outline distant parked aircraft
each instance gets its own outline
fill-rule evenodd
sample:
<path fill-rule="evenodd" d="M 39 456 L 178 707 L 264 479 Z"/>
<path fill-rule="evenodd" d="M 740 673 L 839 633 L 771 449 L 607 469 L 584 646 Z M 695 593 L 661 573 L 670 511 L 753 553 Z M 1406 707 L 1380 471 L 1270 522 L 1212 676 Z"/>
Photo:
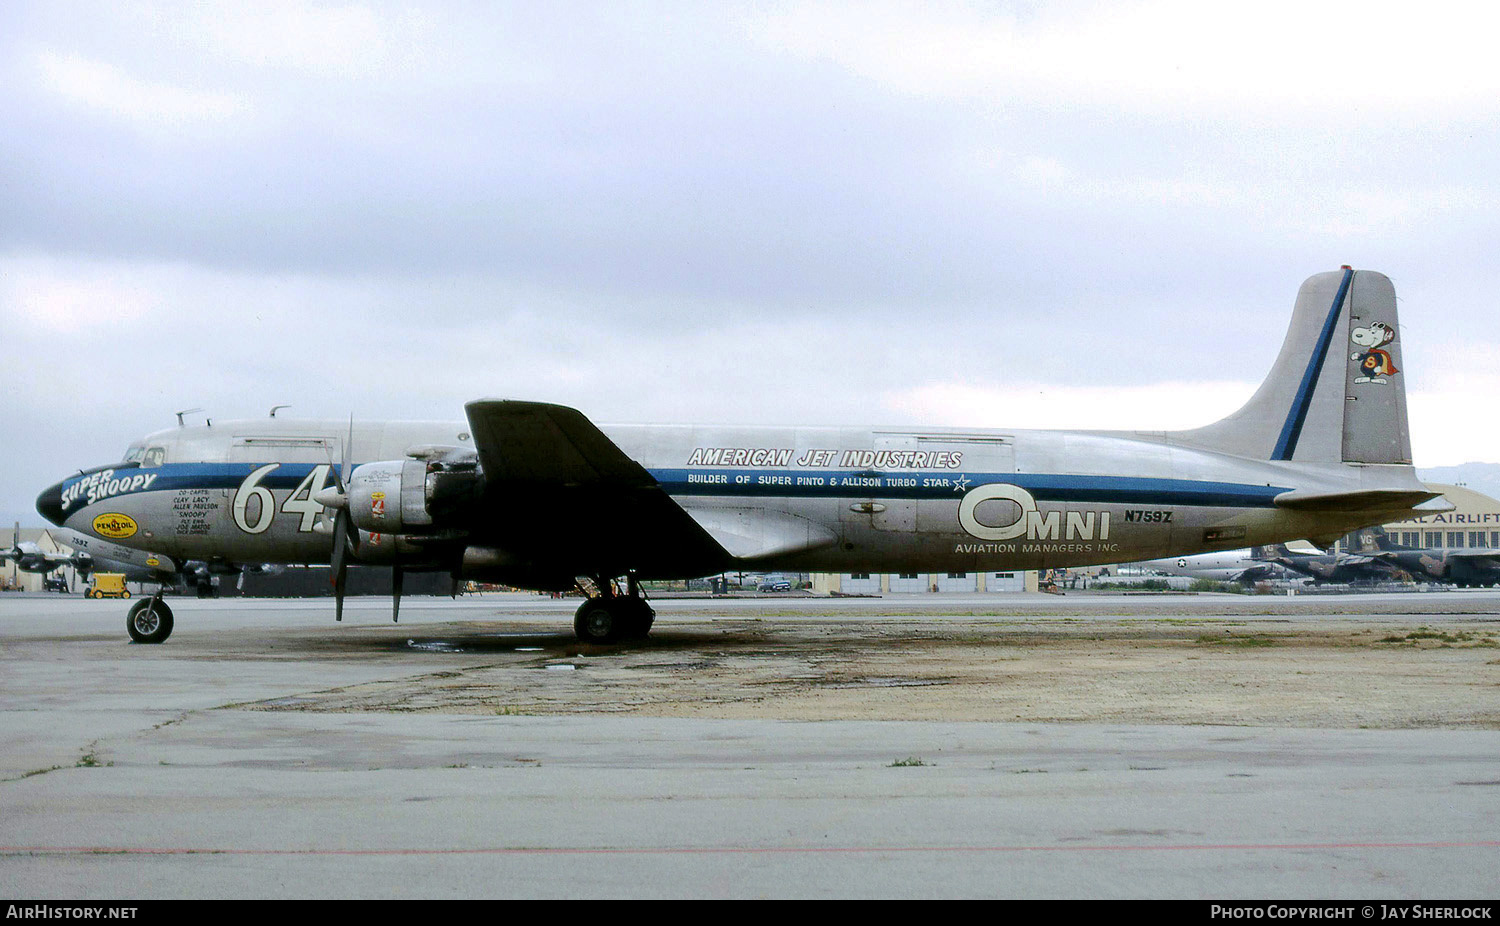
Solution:
<path fill-rule="evenodd" d="M 1163 573 L 1213 581 L 1238 583 L 1251 586 L 1261 582 L 1287 578 L 1292 575 L 1299 575 L 1280 565 L 1255 559 L 1251 548 L 1221 552 L 1152 560 L 1137 564 Z"/>
<path fill-rule="evenodd" d="M 1396 565 L 1419 580 L 1456 585 L 1460 587 L 1491 587 L 1500 581 L 1500 549 L 1486 548 L 1416 548 L 1399 545 L 1383 530 L 1375 529 L 1370 531 L 1374 549 L 1373 555 L 1382 561 Z"/>
<path fill-rule="evenodd" d="M 1313 578 L 1315 582 L 1349 584 L 1397 581 L 1406 578 L 1403 570 L 1396 564 L 1367 553 L 1345 553 L 1337 552 L 1322 554 L 1298 553 L 1287 548 L 1284 543 L 1260 548 L 1257 558 L 1266 563 L 1279 565 Z"/>

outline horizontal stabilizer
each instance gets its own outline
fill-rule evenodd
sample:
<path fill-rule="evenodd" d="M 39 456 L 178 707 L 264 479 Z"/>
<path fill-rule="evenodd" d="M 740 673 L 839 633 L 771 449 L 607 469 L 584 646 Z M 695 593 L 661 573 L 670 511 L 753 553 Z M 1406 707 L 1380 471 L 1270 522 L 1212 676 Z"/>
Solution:
<path fill-rule="evenodd" d="M 1379 489 L 1343 492 L 1290 491 L 1277 496 L 1274 501 L 1278 507 L 1299 510 L 1339 512 L 1368 510 L 1383 511 L 1410 508 L 1440 497 L 1440 493 L 1419 490 L 1397 489 Z"/>
<path fill-rule="evenodd" d="M 835 544 L 837 538 L 831 530 L 806 519 L 786 513 L 753 508 L 687 508 L 687 512 L 700 527 L 733 556 L 739 559 L 751 559 L 802 552 Z"/>

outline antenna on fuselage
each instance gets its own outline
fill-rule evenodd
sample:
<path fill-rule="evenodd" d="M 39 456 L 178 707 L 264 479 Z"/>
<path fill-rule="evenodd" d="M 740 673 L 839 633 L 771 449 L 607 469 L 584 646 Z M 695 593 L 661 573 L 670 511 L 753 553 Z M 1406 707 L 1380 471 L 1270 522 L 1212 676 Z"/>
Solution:
<path fill-rule="evenodd" d="M 179 427 L 185 427 L 184 416 L 187 414 L 196 413 L 204 410 L 201 408 L 194 408 L 190 409 L 175 412 Z"/>
<path fill-rule="evenodd" d="M 275 419 L 277 411 L 284 408 L 293 407 L 293 406 L 289 404 L 273 405 L 268 416 Z"/>

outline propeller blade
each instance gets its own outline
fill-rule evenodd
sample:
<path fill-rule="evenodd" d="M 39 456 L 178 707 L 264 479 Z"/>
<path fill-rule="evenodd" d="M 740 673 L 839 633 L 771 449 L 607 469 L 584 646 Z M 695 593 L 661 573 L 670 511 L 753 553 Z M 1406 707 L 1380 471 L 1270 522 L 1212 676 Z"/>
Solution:
<path fill-rule="evenodd" d="M 351 412 L 348 433 L 342 448 L 342 458 L 339 479 L 340 492 L 345 491 L 350 473 L 352 436 L 354 427 L 354 416 Z"/>
<path fill-rule="evenodd" d="M 358 530 L 354 526 L 348 510 L 346 492 L 351 460 L 351 447 L 355 416 L 351 413 L 348 433 L 341 449 L 341 464 L 335 472 L 338 494 L 342 503 L 337 506 L 332 532 L 332 547 L 330 563 L 333 573 L 332 580 L 336 602 L 336 620 L 341 622 L 347 581 L 347 554 L 358 546 Z"/>
<path fill-rule="evenodd" d="M 336 601 L 336 620 L 341 622 L 347 578 L 347 529 L 349 525 L 349 515 L 346 509 L 340 509 L 336 517 L 334 536 L 334 544 L 331 557 L 332 577 Z"/>
<path fill-rule="evenodd" d="M 393 566 L 393 622 L 399 622 L 399 610 L 402 594 L 404 582 L 404 569 L 399 565 Z"/>

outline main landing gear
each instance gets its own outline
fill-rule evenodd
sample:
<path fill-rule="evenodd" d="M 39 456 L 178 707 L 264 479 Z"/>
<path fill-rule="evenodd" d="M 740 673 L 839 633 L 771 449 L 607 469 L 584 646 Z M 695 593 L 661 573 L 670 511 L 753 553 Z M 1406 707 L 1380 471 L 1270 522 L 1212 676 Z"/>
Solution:
<path fill-rule="evenodd" d="M 580 642 L 595 643 L 612 643 L 628 639 L 640 639 L 646 637 L 654 621 L 655 612 L 642 596 L 635 577 L 627 576 L 627 594 L 621 595 L 616 591 L 613 581 L 602 577 L 594 577 L 593 584 L 597 592 L 593 594 L 580 606 L 575 615 L 575 632 Z"/>
<path fill-rule="evenodd" d="M 142 599 L 130 608 L 127 619 L 127 630 L 133 642 L 150 644 L 161 643 L 170 636 L 174 625 L 172 612 L 162 599 L 162 589 L 150 598 Z"/>

